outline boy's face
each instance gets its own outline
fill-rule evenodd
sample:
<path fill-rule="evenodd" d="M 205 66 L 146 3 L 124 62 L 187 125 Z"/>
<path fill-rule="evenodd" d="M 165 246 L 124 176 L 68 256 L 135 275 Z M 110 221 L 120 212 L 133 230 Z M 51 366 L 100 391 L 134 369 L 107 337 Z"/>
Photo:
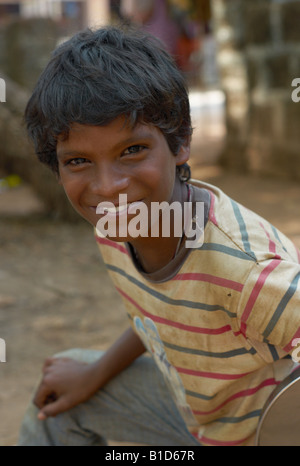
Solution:
<path fill-rule="evenodd" d="M 99 204 L 105 202 L 110 202 L 118 207 L 120 194 L 126 194 L 128 204 L 142 201 L 147 207 L 150 213 L 152 202 L 170 202 L 182 200 L 180 183 L 176 183 L 176 165 L 180 165 L 188 160 L 189 152 L 189 147 L 182 147 L 176 157 L 172 154 L 165 138 L 159 129 L 153 126 L 140 124 L 132 128 L 126 124 L 122 116 L 106 126 L 93 126 L 74 124 L 66 140 L 59 139 L 57 145 L 60 180 L 71 203 L 81 216 L 95 226 L 102 215 L 96 214 L 96 209 Z M 135 216 L 128 210 L 128 221 Z M 122 237 L 123 242 L 131 239 Z M 116 222 L 120 213 L 116 213 Z M 109 239 L 118 240 L 118 236 Z"/>

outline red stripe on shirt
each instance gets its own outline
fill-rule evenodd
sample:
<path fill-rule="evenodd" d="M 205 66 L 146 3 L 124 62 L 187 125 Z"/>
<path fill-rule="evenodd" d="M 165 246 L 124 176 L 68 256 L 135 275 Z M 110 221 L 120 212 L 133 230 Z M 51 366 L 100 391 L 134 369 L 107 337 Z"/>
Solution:
<path fill-rule="evenodd" d="M 128 256 L 128 252 L 126 248 L 122 245 L 112 241 L 105 238 L 102 238 L 96 235 L 95 234 L 96 242 L 102 245 L 109 246 L 114 248 L 118 250 L 123 253 L 127 254 Z"/>
<path fill-rule="evenodd" d="M 298 259 L 298 263 L 300 264 L 300 252 L 297 246 L 295 245 L 297 255 Z"/>
<path fill-rule="evenodd" d="M 239 440 L 227 441 L 220 441 L 208 438 L 204 436 L 199 437 L 196 435 L 194 435 L 198 441 L 202 442 L 208 445 L 215 446 L 234 446 L 239 445 L 244 443 L 252 437 L 250 436 Z"/>
<path fill-rule="evenodd" d="M 238 282 L 208 274 L 202 273 L 182 273 L 184 274 L 179 274 L 174 277 L 173 280 L 191 280 L 207 282 L 220 286 L 234 290 L 240 292 L 243 290 L 244 285 Z"/>
<path fill-rule="evenodd" d="M 210 190 L 209 192 L 211 199 L 211 203 L 209 213 L 209 218 L 212 222 L 213 223 L 217 226 L 218 226 L 217 219 L 216 221 L 214 208 L 215 204 L 215 196 Z"/>
<path fill-rule="evenodd" d="M 175 367 L 178 372 L 181 373 L 188 375 L 197 376 L 207 378 L 211 378 L 221 380 L 235 380 L 243 377 L 251 373 L 251 372 L 244 373 L 238 374 L 234 374 L 216 373 L 204 371 L 197 371 L 190 369 L 178 367 Z"/>
<path fill-rule="evenodd" d="M 262 227 L 265 232 L 265 233 L 269 240 L 269 251 L 275 254 L 276 252 L 276 246 L 275 242 L 271 239 L 270 235 L 262 223 L 260 221 L 260 226 Z"/>
<path fill-rule="evenodd" d="M 221 404 L 212 410 L 210 411 L 205 411 L 193 410 L 194 415 L 206 415 L 211 414 L 219 410 L 224 406 L 235 399 L 247 396 L 250 396 L 256 393 L 261 389 L 265 387 L 274 385 L 278 385 L 280 382 L 275 380 L 274 378 L 269 378 L 271 379 L 267 379 L 260 384 L 256 387 L 250 389 L 246 389 L 235 394 L 231 396 Z"/>
<path fill-rule="evenodd" d="M 243 329 L 245 329 L 245 324 L 248 319 L 251 312 L 258 296 L 265 283 L 267 278 L 272 272 L 280 263 L 279 257 L 275 256 L 277 257 L 271 261 L 268 265 L 261 273 L 255 285 L 254 286 L 247 303 L 241 318 Z"/>
<path fill-rule="evenodd" d="M 120 288 L 116 287 L 117 290 L 121 295 L 124 298 L 136 307 L 144 316 L 152 319 L 153 321 L 183 330 L 196 333 L 204 334 L 217 335 L 225 333 L 232 330 L 230 326 L 231 325 L 227 325 L 219 328 L 213 329 L 187 325 L 182 323 L 176 322 L 165 318 L 159 317 L 150 313 L 144 309 L 134 300 L 129 296 L 122 290 Z"/>
<path fill-rule="evenodd" d="M 291 341 L 282 349 L 288 353 L 296 346 L 292 344 L 293 340 L 297 338 L 300 338 L 300 328 L 298 328 L 291 340 Z"/>

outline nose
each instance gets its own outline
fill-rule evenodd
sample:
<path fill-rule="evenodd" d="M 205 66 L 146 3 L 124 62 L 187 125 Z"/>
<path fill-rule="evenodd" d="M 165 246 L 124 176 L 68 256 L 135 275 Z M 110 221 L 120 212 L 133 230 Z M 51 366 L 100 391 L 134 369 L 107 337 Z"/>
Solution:
<path fill-rule="evenodd" d="M 125 174 L 117 168 L 105 165 L 101 165 L 95 170 L 94 175 L 90 183 L 90 189 L 93 194 L 102 200 L 107 200 L 112 201 L 118 198 L 119 193 L 125 193 L 129 185 L 129 176 Z"/>

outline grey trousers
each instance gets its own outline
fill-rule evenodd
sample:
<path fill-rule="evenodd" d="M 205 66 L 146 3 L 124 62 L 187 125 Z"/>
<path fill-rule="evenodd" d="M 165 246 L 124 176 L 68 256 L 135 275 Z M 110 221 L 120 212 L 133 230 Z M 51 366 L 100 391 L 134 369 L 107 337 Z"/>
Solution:
<path fill-rule="evenodd" d="M 92 397 L 87 401 L 66 412 L 42 421 L 37 419 L 38 409 L 31 402 L 26 412 L 21 426 L 18 445 L 23 446 L 102 446 L 107 445 L 107 440 L 154 446 L 200 446 L 195 438 L 189 433 L 164 381 L 152 358 L 146 356 L 142 356 Z M 88 362 L 92 362 L 101 357 L 102 352 L 91 350 L 79 350 L 75 349 L 63 353 L 58 356 L 68 357 Z"/>

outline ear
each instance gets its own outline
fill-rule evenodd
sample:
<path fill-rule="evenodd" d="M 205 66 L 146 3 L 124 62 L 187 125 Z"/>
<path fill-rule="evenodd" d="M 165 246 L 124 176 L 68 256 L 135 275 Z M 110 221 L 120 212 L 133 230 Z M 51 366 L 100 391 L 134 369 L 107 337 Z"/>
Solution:
<path fill-rule="evenodd" d="M 188 161 L 190 156 L 190 144 L 189 142 L 181 146 L 177 154 L 176 155 L 176 166 L 178 166 L 182 165 Z"/>

